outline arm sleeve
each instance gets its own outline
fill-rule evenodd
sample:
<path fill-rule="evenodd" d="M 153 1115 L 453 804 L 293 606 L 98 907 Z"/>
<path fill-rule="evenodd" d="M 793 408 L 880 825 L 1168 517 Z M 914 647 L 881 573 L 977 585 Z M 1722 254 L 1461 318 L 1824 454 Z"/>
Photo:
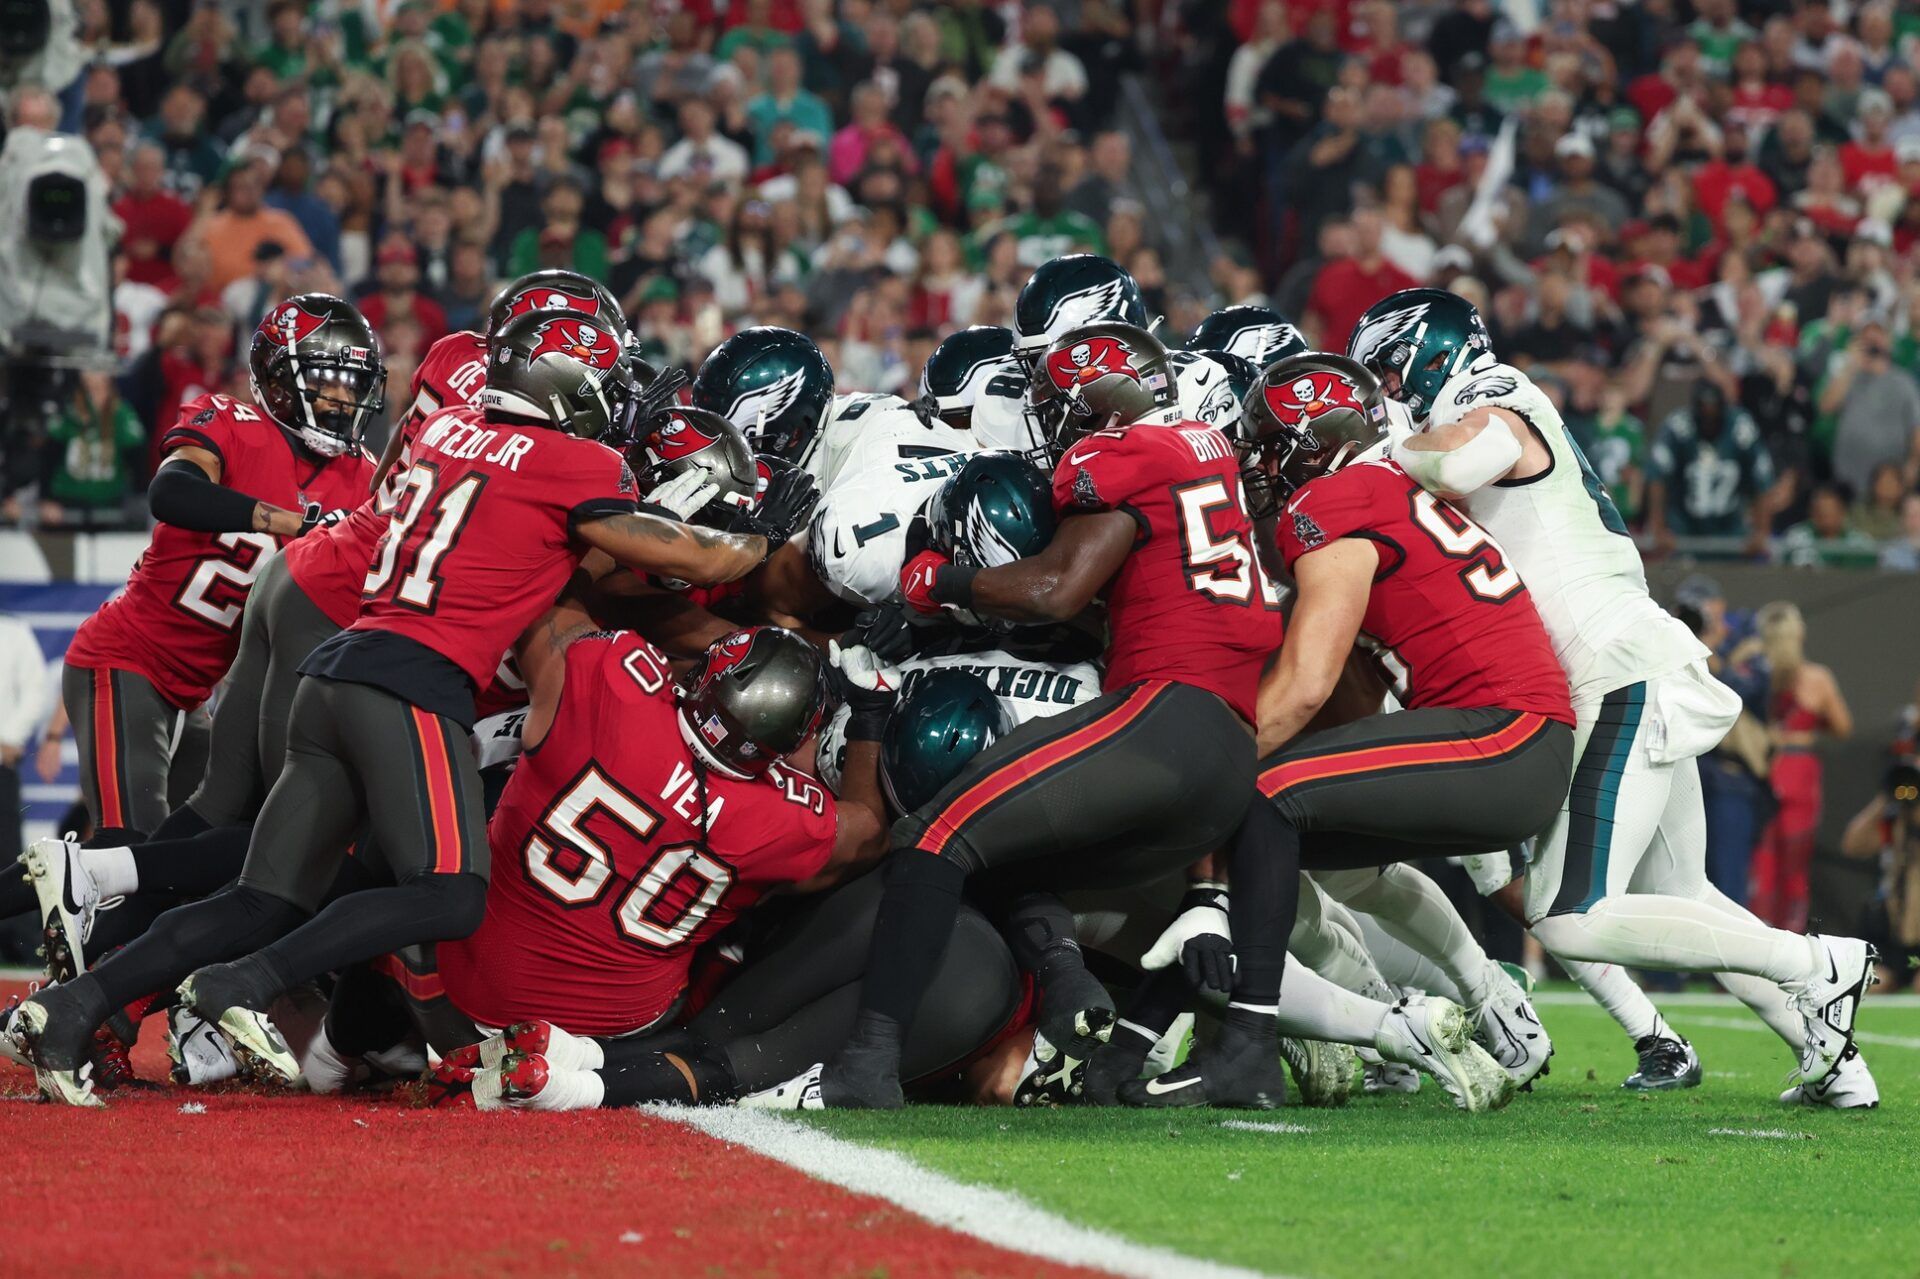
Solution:
<path fill-rule="evenodd" d="M 211 533 L 252 531 L 256 499 L 215 482 L 195 463 L 182 459 L 177 459 L 162 466 L 150 484 L 148 492 L 150 510 L 156 520 L 186 530 Z"/>
<path fill-rule="evenodd" d="M 1472 493 L 1508 473 L 1521 458 L 1522 447 L 1504 420 L 1494 420 L 1458 447 L 1443 452 L 1410 448 L 1411 437 L 1400 441 L 1393 447 L 1392 458 L 1425 488 L 1436 493 L 1463 495 Z"/>

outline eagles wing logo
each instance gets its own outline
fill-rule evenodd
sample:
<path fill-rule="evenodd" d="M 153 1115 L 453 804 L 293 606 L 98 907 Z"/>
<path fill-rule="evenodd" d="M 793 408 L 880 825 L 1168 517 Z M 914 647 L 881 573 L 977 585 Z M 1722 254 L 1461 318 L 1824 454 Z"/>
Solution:
<path fill-rule="evenodd" d="M 536 342 L 528 357 L 530 365 L 551 353 L 567 356 L 601 372 L 611 371 L 616 365 L 620 354 L 620 344 L 609 335 L 586 323 L 569 319 L 558 319 L 542 324 L 536 333 Z"/>
<path fill-rule="evenodd" d="M 1295 326 L 1283 323 L 1253 326 L 1236 333 L 1226 345 L 1227 353 L 1240 356 L 1263 368 L 1278 358 L 1280 352 L 1288 348 L 1305 348 L 1307 344 Z"/>
<path fill-rule="evenodd" d="M 277 345 L 290 348 L 313 334 L 326 322 L 324 317 L 316 315 L 293 302 L 286 302 L 275 308 L 264 317 L 259 327 L 259 334 Z"/>
<path fill-rule="evenodd" d="M 1346 409 L 1364 416 L 1364 408 L 1357 389 L 1347 377 L 1331 370 L 1316 370 L 1305 374 L 1283 386 L 1270 385 L 1263 388 L 1264 401 L 1277 420 L 1287 427 L 1304 428 L 1320 417 L 1335 410 Z"/>
<path fill-rule="evenodd" d="M 591 294 L 582 295 L 548 286 L 528 290 L 512 300 L 508 307 L 509 318 L 540 311 L 568 311 L 597 318 L 600 313 L 599 297 Z"/>
<path fill-rule="evenodd" d="M 1513 393 L 1517 388 L 1517 382 L 1514 378 L 1504 375 L 1495 376 L 1477 379 L 1459 392 L 1454 399 L 1456 406 L 1464 406 L 1479 398 L 1492 398 Z"/>
<path fill-rule="evenodd" d="M 1047 319 L 1042 331 L 1052 334 L 1102 319 L 1119 317 L 1124 286 L 1124 280 L 1117 278 L 1061 298 L 1054 306 Z"/>
<path fill-rule="evenodd" d="M 796 369 L 770 383 L 744 392 L 734 402 L 725 415 L 735 425 L 752 435 L 763 429 L 766 424 L 778 420 L 797 400 L 803 385 L 803 371 Z"/>
<path fill-rule="evenodd" d="M 1134 364 L 1131 350 L 1115 338 L 1098 335 L 1051 354 L 1045 360 L 1050 381 L 1060 390 L 1070 390 L 1109 375 L 1122 375 L 1141 382 L 1141 372 Z"/>
<path fill-rule="evenodd" d="M 652 432 L 647 442 L 648 448 L 661 462 L 672 462 L 691 455 L 716 443 L 716 437 L 708 434 L 687 417 L 675 414 L 664 424 Z"/>
<path fill-rule="evenodd" d="M 1409 334 L 1423 326 L 1430 304 L 1424 302 L 1377 316 L 1356 328 L 1348 343 L 1348 356 L 1364 366 L 1371 366 L 1389 342 Z"/>
<path fill-rule="evenodd" d="M 988 517 L 981 500 L 976 497 L 970 506 L 967 517 L 968 541 L 981 567 L 995 567 L 1005 565 L 1021 558 L 1020 554 Z"/>

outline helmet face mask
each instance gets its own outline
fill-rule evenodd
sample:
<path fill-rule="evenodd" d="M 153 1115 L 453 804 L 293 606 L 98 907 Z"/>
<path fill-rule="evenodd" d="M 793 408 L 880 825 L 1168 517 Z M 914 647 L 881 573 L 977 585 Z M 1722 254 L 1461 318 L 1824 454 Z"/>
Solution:
<path fill-rule="evenodd" d="M 1242 476 L 1250 513 L 1256 518 L 1271 518 L 1299 487 L 1346 464 L 1387 434 L 1386 399 L 1376 378 L 1358 363 L 1340 356 L 1311 352 L 1278 361 L 1264 372 L 1246 400 L 1245 411 L 1252 442 L 1244 448 Z"/>
<path fill-rule="evenodd" d="M 621 337 L 603 323 L 580 316 L 534 312 L 513 318 L 490 342 L 488 385 L 477 401 L 489 411 L 546 424 L 570 434 L 593 439 L 603 438 L 624 420 L 633 391 L 632 374 Z"/>
<path fill-rule="evenodd" d="M 255 401 L 274 424 L 297 437 L 305 448 L 319 456 L 336 457 L 358 448 L 366 423 L 384 407 L 385 369 L 376 334 L 358 310 L 340 298 L 318 293 L 293 296 L 269 309 L 256 330 L 249 353 L 249 375 Z"/>
<path fill-rule="evenodd" d="M 704 765 L 738 780 L 755 777 L 798 749 L 818 730 L 829 701 L 824 654 L 798 634 L 779 626 L 759 626 L 736 632 L 712 644 L 676 687 L 682 738 Z"/>

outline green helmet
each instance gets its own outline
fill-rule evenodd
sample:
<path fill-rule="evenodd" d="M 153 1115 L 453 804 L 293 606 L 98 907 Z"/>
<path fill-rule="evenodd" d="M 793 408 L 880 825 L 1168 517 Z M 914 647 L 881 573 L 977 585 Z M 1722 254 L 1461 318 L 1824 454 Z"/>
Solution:
<path fill-rule="evenodd" d="M 1309 352 L 1277 362 L 1265 371 L 1245 402 L 1243 422 L 1253 442 L 1245 450 L 1242 476 L 1249 512 L 1256 518 L 1269 518 L 1298 487 L 1347 463 L 1387 435 L 1387 408 L 1379 383 L 1369 371 L 1353 361 L 1337 355 Z"/>
<path fill-rule="evenodd" d="M 1021 361 L 1031 368 L 1049 343 L 1067 330 L 1101 321 L 1119 321 L 1145 329 L 1149 323 L 1141 290 L 1131 275 L 1110 259 L 1096 254 L 1074 254 L 1052 259 L 1036 269 L 1017 297 L 1014 320 L 1015 350 Z"/>
<path fill-rule="evenodd" d="M 920 379 L 920 399 L 915 403 L 925 417 L 936 418 L 955 428 L 966 429 L 970 424 L 972 408 L 982 390 L 994 376 L 1015 370 L 1012 330 L 1001 326 L 978 325 L 957 331 L 941 342 L 929 356 Z"/>
<path fill-rule="evenodd" d="M 1424 419 L 1431 411 L 1444 384 L 1492 349 L 1489 332 L 1477 309 L 1464 298 L 1442 289 L 1418 288 L 1395 293 L 1370 307 L 1358 321 L 1348 342 L 1347 355 L 1378 377 L 1388 396 L 1407 405 L 1416 420 Z"/>
<path fill-rule="evenodd" d="M 691 384 L 692 405 L 720 414 L 744 431 L 755 452 L 800 462 L 809 451 L 831 406 L 835 391 L 834 370 L 813 340 L 793 330 L 770 326 L 745 328 L 722 342 L 702 363 Z"/>
<path fill-rule="evenodd" d="M 974 757 L 1014 729 L 1012 716 L 980 676 L 960 669 L 929 670 L 895 706 L 882 738 L 880 756 L 881 781 L 888 798 L 898 812 L 913 813 L 931 801 Z"/>
<path fill-rule="evenodd" d="M 1227 385 L 1240 412 L 1219 427 L 1230 439 L 1238 443 L 1251 442 L 1252 429 L 1246 424 L 1244 407 L 1247 397 L 1259 380 L 1262 366 L 1246 358 L 1219 350 L 1207 350 L 1202 353 L 1226 369 Z"/>
<path fill-rule="evenodd" d="M 606 288 L 589 277 L 572 270 L 549 268 L 522 275 L 502 288 L 489 308 L 488 334 L 498 334 L 511 319 L 537 311 L 584 315 L 600 321 L 625 340 L 628 333 L 627 322 L 617 302 Z"/>
<path fill-rule="evenodd" d="M 1234 355 L 1251 362 L 1256 370 L 1265 368 L 1276 360 L 1308 350 L 1308 345 L 1298 330 L 1270 308 L 1253 305 L 1233 305 L 1213 312 L 1198 325 L 1184 346 L 1185 350 Z"/>
<path fill-rule="evenodd" d="M 547 424 L 573 435 L 597 439 L 624 421 L 634 387 L 621 336 L 603 322 L 567 312 L 534 311 L 514 318 L 491 338 L 486 388 L 476 400 L 487 411 Z"/>

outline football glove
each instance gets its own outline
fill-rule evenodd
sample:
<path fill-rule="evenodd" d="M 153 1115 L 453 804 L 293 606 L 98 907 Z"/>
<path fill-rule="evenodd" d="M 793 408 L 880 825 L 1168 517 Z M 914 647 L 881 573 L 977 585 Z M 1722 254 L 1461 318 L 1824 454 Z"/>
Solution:
<path fill-rule="evenodd" d="M 862 611 L 856 616 L 854 626 L 848 634 L 849 642 L 867 648 L 883 663 L 896 663 L 910 656 L 913 650 L 915 634 L 899 603 L 889 602 Z"/>
<path fill-rule="evenodd" d="M 652 508 L 652 512 L 684 523 L 696 512 L 702 509 L 719 491 L 705 471 L 691 467 L 680 475 L 663 482 L 646 495 L 642 504 L 643 508 Z"/>
<path fill-rule="evenodd" d="M 1234 966 L 1225 885 L 1201 880 L 1191 885 L 1181 900 L 1180 913 L 1142 957 L 1142 967 L 1149 970 L 1166 968 L 1178 960 L 1191 984 L 1201 990 L 1226 995 L 1231 988 Z"/>
<path fill-rule="evenodd" d="M 856 642 L 843 647 L 838 641 L 829 641 L 828 658 L 836 690 L 851 712 L 845 731 L 847 741 L 878 741 L 882 735 L 893 707 L 899 684 L 897 671 L 881 662 L 872 650 Z"/>
<path fill-rule="evenodd" d="M 805 471 L 795 468 L 773 474 L 754 505 L 738 514 L 729 526 L 729 532 L 764 537 L 770 552 L 785 544 L 811 517 L 819 496 L 818 483 Z"/>
<path fill-rule="evenodd" d="M 349 513 L 344 507 L 325 511 L 318 502 L 309 502 L 304 506 L 300 532 L 295 536 L 302 536 L 316 528 L 327 527 L 338 523 L 347 517 Z"/>

